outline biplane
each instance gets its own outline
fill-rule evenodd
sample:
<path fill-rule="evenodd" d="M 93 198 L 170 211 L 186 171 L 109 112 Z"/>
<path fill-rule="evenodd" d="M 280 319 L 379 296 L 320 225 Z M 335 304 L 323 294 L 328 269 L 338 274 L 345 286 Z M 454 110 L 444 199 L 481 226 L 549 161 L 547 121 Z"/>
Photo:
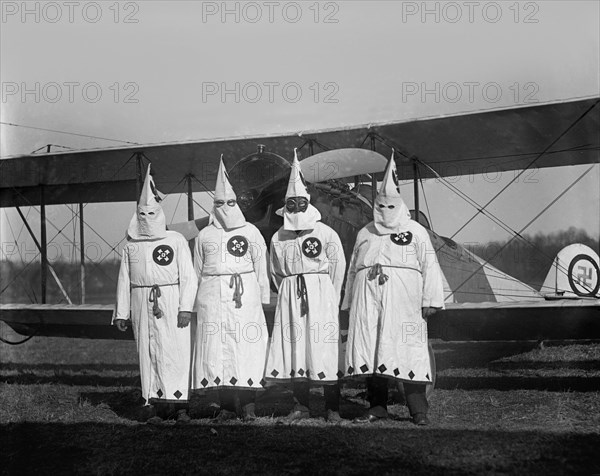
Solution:
<path fill-rule="evenodd" d="M 194 192 L 209 192 L 215 180 L 219 157 L 223 154 L 241 206 L 248 220 L 258 226 L 268 242 L 281 223 L 275 212 L 283 203 L 293 148 L 298 148 L 314 205 L 320 210 L 324 221 L 340 234 L 346 255 L 350 255 L 358 230 L 372 219 L 372 206 L 380 174 L 393 148 L 400 179 L 414 181 L 414 218 L 428 229 L 445 277 L 446 309 L 429 318 L 429 337 L 451 340 L 527 340 L 600 338 L 600 271 L 597 253 L 585 246 L 573 245 L 557 255 L 540 291 L 495 268 L 454 241 L 433 230 L 419 206 L 419 182 L 424 179 L 483 173 L 491 167 L 500 172 L 570 165 L 600 163 L 600 97 L 581 99 L 458 115 L 300 133 L 35 154 L 7 158 L 0 161 L 0 207 L 15 207 L 41 253 L 41 304 L 0 304 L 0 319 L 22 336 L 38 335 L 119 339 L 133 336 L 117 332 L 110 324 L 114 306 L 86 303 L 76 304 L 63 292 L 67 304 L 46 303 L 46 287 L 50 275 L 61 285 L 47 258 L 46 205 L 75 204 L 83 231 L 83 203 L 137 201 L 146 164 L 151 162 L 158 190 L 188 195 L 188 221 L 170 226 L 192 240 L 208 219 L 194 217 L 193 198 Z M 40 206 L 41 222 L 38 240 L 20 208 Z M 474 204 L 478 213 L 485 213 L 485 207 Z M 81 266 L 84 273 L 85 257 L 81 252 Z M 80 249 L 84 249 L 82 231 Z M 265 312 L 272 314 L 273 304 Z"/>

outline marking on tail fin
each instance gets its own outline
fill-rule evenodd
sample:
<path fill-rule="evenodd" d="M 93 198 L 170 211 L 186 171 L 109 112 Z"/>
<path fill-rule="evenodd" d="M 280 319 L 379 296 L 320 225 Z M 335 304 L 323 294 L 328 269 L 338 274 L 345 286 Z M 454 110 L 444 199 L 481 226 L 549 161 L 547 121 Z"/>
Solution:
<path fill-rule="evenodd" d="M 573 292 L 579 296 L 586 297 L 595 296 L 600 287 L 600 269 L 597 264 L 590 256 L 583 254 L 579 254 L 572 259 L 568 269 L 568 281 Z"/>

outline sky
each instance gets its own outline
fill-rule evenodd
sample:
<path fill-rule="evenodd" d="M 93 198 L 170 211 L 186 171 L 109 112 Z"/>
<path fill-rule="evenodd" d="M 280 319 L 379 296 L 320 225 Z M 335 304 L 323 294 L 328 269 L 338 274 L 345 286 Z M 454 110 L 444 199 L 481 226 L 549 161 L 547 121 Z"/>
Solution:
<path fill-rule="evenodd" d="M 55 150 L 113 147 L 133 142 L 145 144 L 248 135 L 282 133 L 447 115 L 600 95 L 600 5 L 597 1 L 467 2 L 340 1 L 336 2 L 211 2 L 2 2 L 0 79 L 2 84 L 0 156 L 26 154 L 52 143 Z M 490 206 L 490 211 L 518 232 L 591 166 L 574 166 L 528 171 Z M 600 227 L 600 166 L 596 165 L 576 185 L 523 232 L 552 232 L 575 226 L 598 238 Z M 475 213 L 473 208 L 434 179 L 424 184 L 431 222 L 438 233 L 450 237 Z M 86 205 L 86 219 L 103 237 L 88 236 L 104 253 L 121 240 L 134 209 L 134 203 Z M 510 171 L 499 176 L 463 176 L 452 179 L 453 184 L 482 205 L 518 174 Z M 14 242 L 27 251 L 33 248 L 14 210 L 1 210 L 2 259 L 14 255 Z M 457 241 L 468 243 L 507 239 L 511 236 L 481 215 L 454 237 Z M 164 202 L 168 221 L 186 220 L 185 200 L 173 195 Z M 48 216 L 60 230 L 73 216 L 65 206 L 48 207 Z M 39 212 L 26 210 L 33 229 L 39 230 Z M 210 198 L 196 193 L 197 202 L 210 208 Z M 65 258 L 65 236 L 58 236 L 58 248 Z M 405 186 L 407 202 L 412 205 L 412 187 Z M 195 216 L 204 215 L 199 206 Z"/>

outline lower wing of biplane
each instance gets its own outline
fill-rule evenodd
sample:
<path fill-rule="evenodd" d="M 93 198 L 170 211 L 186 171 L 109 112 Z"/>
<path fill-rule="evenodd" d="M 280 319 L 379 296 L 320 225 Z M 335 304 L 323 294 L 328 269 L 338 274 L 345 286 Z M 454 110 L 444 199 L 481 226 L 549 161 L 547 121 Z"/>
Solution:
<path fill-rule="evenodd" d="M 400 179 L 440 178 L 456 175 L 509 170 L 599 163 L 600 137 L 600 97 L 420 120 L 292 134 L 22 156 L 0 160 L 0 207 L 40 206 L 42 213 L 47 204 L 134 201 L 139 196 L 144 162 L 151 160 L 157 186 L 162 191 L 187 194 L 191 205 L 193 192 L 209 191 L 215 180 L 219 156 L 224 154 L 236 192 L 249 220 L 268 228 L 276 200 L 282 200 L 279 181 L 287 178 L 289 162 L 284 159 L 297 146 L 307 158 L 302 161 L 305 176 L 319 194 L 315 205 L 326 207 L 325 221 L 349 239 L 344 242 L 345 251 L 351 250 L 356 233 L 370 218 L 370 205 L 377 183 L 377 172 L 384 170 L 385 160 L 378 159 L 375 150 L 387 156 L 394 148 Z M 598 261 L 588 252 L 577 252 L 563 263 L 558 256 L 541 293 L 487 264 L 451 240 L 430 232 L 446 281 L 446 309 L 431 317 L 428 324 L 430 337 L 452 340 L 600 339 L 600 300 L 598 296 Z M 43 304 L 0 304 L 0 319 L 24 336 L 39 335 L 102 338 L 132 338 L 130 333 L 121 334 L 110 325 L 114 306 Z M 194 220 L 191 206 L 189 222 L 172 227 L 191 240 L 207 219 Z M 50 266 L 45 255 L 45 219 L 41 224 L 42 281 Z M 363 183 L 367 177 L 371 182 L 358 193 L 338 183 Z M 508 285 L 510 293 L 498 293 L 494 290 Z M 266 309 L 267 316 L 273 314 L 273 304 Z M 347 315 L 342 314 L 342 327 Z"/>
<path fill-rule="evenodd" d="M 457 244 L 449 250 L 441 252 L 438 240 L 447 240 L 430 231 L 444 277 L 445 309 L 428 318 L 428 337 L 454 341 L 483 340 L 487 341 L 532 340 L 600 339 L 600 260 L 597 254 L 587 246 L 576 244 L 568 246 L 558 253 L 540 291 L 534 289 L 490 265 Z M 35 335 L 105 339 L 132 339 L 131 327 L 126 333 L 119 332 L 111 323 L 115 306 L 108 305 L 0 304 L 0 319 L 22 336 L 7 343 L 20 343 Z M 272 293 L 270 305 L 265 306 L 265 315 L 270 329 L 273 324 L 276 296 Z M 348 313 L 342 312 L 340 318 L 342 332 L 348 328 Z M 414 332 L 422 332 L 421 328 L 415 327 Z"/>

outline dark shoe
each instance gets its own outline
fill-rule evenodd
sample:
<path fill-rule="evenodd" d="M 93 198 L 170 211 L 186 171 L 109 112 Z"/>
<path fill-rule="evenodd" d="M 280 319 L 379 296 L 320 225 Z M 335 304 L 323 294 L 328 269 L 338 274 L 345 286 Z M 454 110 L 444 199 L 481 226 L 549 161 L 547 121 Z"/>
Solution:
<path fill-rule="evenodd" d="M 298 410 L 293 410 L 292 412 L 282 419 L 282 421 L 286 423 L 290 423 L 299 420 L 306 419 L 310 418 L 310 414 L 308 410 L 304 410 L 296 409 Z"/>
<path fill-rule="evenodd" d="M 246 422 L 253 421 L 257 419 L 258 418 L 256 414 L 255 413 L 255 403 L 251 403 L 246 405 L 242 408 L 242 420 Z"/>
<path fill-rule="evenodd" d="M 430 424 L 426 414 L 424 413 L 418 413 L 414 415 L 412 420 L 415 425 L 422 426 L 426 426 Z"/>
<path fill-rule="evenodd" d="M 186 413 L 188 412 L 184 409 L 177 411 L 177 415 L 176 422 L 178 424 L 189 424 L 191 421 L 191 417 Z"/>
<path fill-rule="evenodd" d="M 147 405 L 140 407 L 137 413 L 137 418 L 139 421 L 146 422 L 151 418 L 156 415 L 156 411 L 153 405 Z"/>
<path fill-rule="evenodd" d="M 250 422 L 254 421 L 258 419 L 258 416 L 253 412 L 248 412 L 243 415 L 242 420 L 245 422 Z"/>
<path fill-rule="evenodd" d="M 221 409 L 219 413 L 214 420 L 214 421 L 221 422 L 235 420 L 238 418 L 236 413 L 228 410 L 222 409 Z"/>
<path fill-rule="evenodd" d="M 355 418 L 353 422 L 358 424 L 365 423 L 372 423 L 381 420 L 390 418 L 386 407 L 379 405 L 370 408 L 366 414 L 360 417 Z"/>
<path fill-rule="evenodd" d="M 153 416 L 146 421 L 147 424 L 154 425 L 160 425 L 163 421 L 163 419 L 161 417 L 157 416 Z"/>
<path fill-rule="evenodd" d="M 340 415 L 338 411 L 328 410 L 327 409 L 326 421 L 330 423 L 338 424 L 343 422 L 344 421 L 342 417 Z"/>
<path fill-rule="evenodd" d="M 353 421 L 353 423 L 358 424 L 360 424 L 373 423 L 383 419 L 385 419 L 371 414 L 367 414 L 359 417 L 356 417 Z"/>

